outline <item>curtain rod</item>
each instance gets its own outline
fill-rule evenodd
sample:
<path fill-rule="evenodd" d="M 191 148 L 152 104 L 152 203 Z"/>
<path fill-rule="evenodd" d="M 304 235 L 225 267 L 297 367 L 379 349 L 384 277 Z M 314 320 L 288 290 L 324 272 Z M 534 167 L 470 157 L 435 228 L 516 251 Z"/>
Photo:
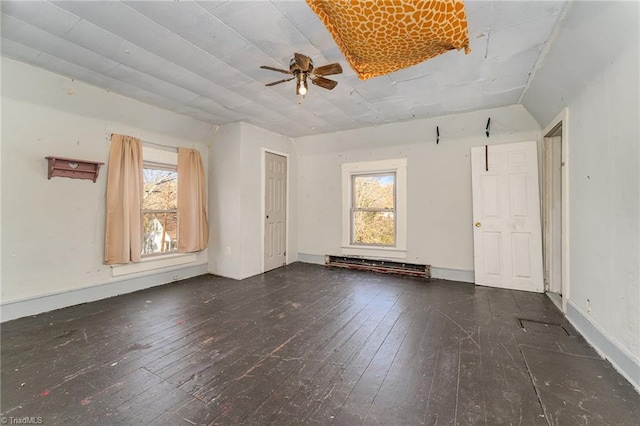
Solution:
<path fill-rule="evenodd" d="M 144 141 L 146 140 L 141 140 L 142 143 L 145 144 L 153 145 L 158 146 L 164 148 L 168 150 L 176 151 L 177 153 L 178 147 L 167 145 L 161 144 L 156 142 Z M 109 137 L 109 140 L 113 135 L 113 133 L 111 133 Z"/>
<path fill-rule="evenodd" d="M 159 143 L 146 141 L 142 140 L 142 143 L 161 147 L 167 150 L 169 150 L 177 152 L 178 148 L 179 147 L 164 145 Z"/>

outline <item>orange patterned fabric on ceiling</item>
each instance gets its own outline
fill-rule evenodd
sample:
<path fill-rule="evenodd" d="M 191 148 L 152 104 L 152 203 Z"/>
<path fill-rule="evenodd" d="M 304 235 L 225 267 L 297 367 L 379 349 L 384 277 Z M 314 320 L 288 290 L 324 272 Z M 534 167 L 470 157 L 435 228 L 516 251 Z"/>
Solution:
<path fill-rule="evenodd" d="M 390 73 L 419 63 L 453 49 L 465 49 L 466 54 L 470 52 L 466 16 L 462 0 L 433 0 L 429 1 L 407 0 L 305 0 L 325 25 L 350 64 L 360 79 L 366 79 Z"/>

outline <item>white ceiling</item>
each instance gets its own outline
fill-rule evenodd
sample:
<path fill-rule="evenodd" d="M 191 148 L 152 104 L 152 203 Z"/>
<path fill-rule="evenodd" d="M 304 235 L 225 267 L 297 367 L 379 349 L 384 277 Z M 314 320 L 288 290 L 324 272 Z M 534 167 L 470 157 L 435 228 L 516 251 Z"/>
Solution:
<path fill-rule="evenodd" d="M 289 137 L 294 137 L 515 104 L 521 102 L 529 83 L 530 75 L 547 50 L 546 46 L 566 5 L 566 1 L 465 1 L 472 53 L 452 51 L 426 62 L 392 74 L 364 81 L 358 80 L 324 26 L 303 0 L 263 1 L 3 1 L 1 5 L 2 55 L 7 56 L 154 105 L 216 125 L 244 121 Z M 308 95 L 299 104 L 293 81 L 270 87 L 263 85 L 283 78 L 282 74 L 260 69 L 260 64 L 286 68 L 295 51 L 311 56 L 316 66 L 339 61 L 345 72 L 332 78 L 340 83 L 331 92 L 311 84 Z"/>

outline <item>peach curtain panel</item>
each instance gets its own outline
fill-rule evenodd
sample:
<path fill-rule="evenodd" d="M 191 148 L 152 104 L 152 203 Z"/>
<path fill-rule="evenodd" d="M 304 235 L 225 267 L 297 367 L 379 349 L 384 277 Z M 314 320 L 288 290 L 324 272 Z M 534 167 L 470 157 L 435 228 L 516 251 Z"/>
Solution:
<path fill-rule="evenodd" d="M 206 206 L 206 183 L 203 165 L 200 154 L 196 149 L 178 148 L 178 215 L 179 219 L 178 230 L 178 252 L 193 252 L 205 249 L 208 243 L 208 228 Z"/>
<path fill-rule="evenodd" d="M 142 145 L 140 140 L 129 136 L 113 134 L 111 138 L 111 143 L 108 166 L 106 212 L 105 247 L 104 263 L 109 264 L 123 264 L 140 261 L 142 245 L 142 212 L 141 208 L 143 188 L 143 170 Z"/>

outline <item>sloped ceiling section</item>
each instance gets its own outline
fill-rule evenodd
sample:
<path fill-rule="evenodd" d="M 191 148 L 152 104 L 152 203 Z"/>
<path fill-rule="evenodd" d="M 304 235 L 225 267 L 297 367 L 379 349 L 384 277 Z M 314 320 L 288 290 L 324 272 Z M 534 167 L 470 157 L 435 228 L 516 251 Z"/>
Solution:
<path fill-rule="evenodd" d="M 562 28 L 545 58 L 541 62 L 529 89 L 524 97 L 523 104 L 539 123 L 541 127 L 547 126 L 560 111 L 584 88 L 585 84 L 590 84 L 624 49 L 635 45 L 636 50 L 640 34 L 640 2 L 618 2 L 603 1 L 599 2 L 574 2 L 563 20 Z"/>
<path fill-rule="evenodd" d="M 291 137 L 329 132 L 513 104 L 517 103 L 564 6 L 564 2 L 502 2 L 469 1 L 465 3 L 472 52 L 468 56 L 452 51 L 421 64 L 387 75 L 361 81 L 350 68 L 329 33 L 304 0 L 275 1 L 133 1 L 1 1 L 2 55 L 215 125 L 242 121 Z M 274 73 L 260 69 L 260 65 L 286 68 L 295 51 L 310 55 L 317 66 L 339 61 L 346 72 L 334 78 L 340 83 L 332 92 L 312 85 L 305 99 L 297 99 L 293 85 L 263 86 L 274 80 Z"/>

